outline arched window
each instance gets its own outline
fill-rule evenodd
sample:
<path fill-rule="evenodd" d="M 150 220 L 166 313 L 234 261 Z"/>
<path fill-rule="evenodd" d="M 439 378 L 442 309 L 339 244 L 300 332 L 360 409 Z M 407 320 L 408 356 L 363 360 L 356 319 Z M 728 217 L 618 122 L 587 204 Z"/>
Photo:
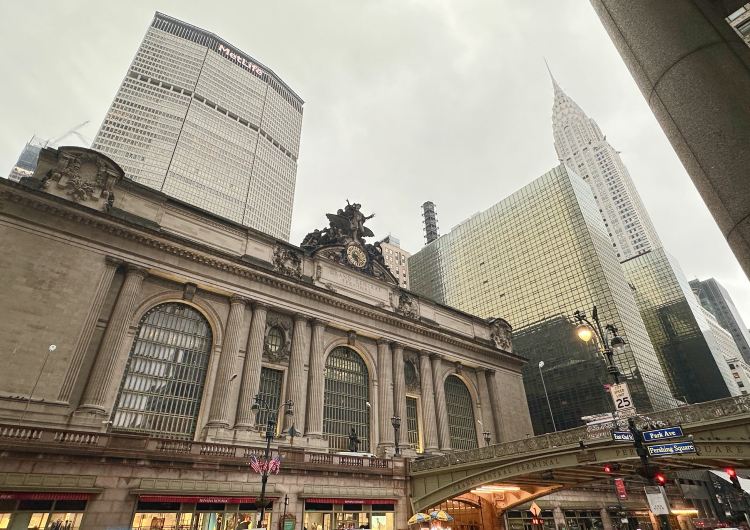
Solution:
<path fill-rule="evenodd" d="M 141 320 L 128 360 L 117 401 L 113 422 L 113 429 L 120 431 L 136 432 L 173 438 L 193 439 L 212 343 L 212 335 L 209 323 L 198 311 L 187 305 L 179 303 L 163 303 L 149 310 Z"/>
<path fill-rule="evenodd" d="M 353 427 L 360 442 L 359 451 L 369 451 L 370 416 L 369 399 L 369 379 L 367 367 L 362 359 L 355 351 L 345 346 L 340 346 L 331 351 L 326 361 L 325 374 L 323 429 L 331 448 L 344 451 L 348 449 L 350 432 Z"/>
<path fill-rule="evenodd" d="M 468 389 L 462 380 L 452 374 L 446 378 L 444 385 L 451 445 L 451 449 L 470 449 L 478 447 L 472 399 Z"/>

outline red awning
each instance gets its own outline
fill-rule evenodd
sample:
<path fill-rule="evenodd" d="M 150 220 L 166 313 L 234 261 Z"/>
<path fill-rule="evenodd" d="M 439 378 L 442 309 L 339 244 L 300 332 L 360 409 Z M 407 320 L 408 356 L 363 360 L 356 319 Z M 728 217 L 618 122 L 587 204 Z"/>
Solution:
<path fill-rule="evenodd" d="M 63 492 L 0 492 L 0 500 L 88 500 L 91 494 L 87 493 Z"/>
<path fill-rule="evenodd" d="M 202 503 L 235 504 L 254 503 L 260 500 L 256 497 L 238 497 L 216 496 L 186 496 L 164 495 L 140 495 L 139 499 L 144 502 L 152 502 L 173 503 L 177 502 L 184 503 Z M 266 501 L 273 501 L 278 499 L 278 497 L 266 497 Z"/>
<path fill-rule="evenodd" d="M 396 504 L 398 500 L 392 499 L 363 499 L 341 498 L 306 498 L 305 500 L 308 502 L 328 504 L 364 504 L 368 505 L 377 504 Z"/>

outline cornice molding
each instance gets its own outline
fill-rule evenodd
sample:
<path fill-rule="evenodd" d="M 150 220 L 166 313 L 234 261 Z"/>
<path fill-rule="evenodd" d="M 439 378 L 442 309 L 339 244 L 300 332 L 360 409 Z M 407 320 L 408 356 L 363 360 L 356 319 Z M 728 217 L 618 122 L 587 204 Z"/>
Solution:
<path fill-rule="evenodd" d="M 59 198 L 39 192 L 5 184 L 0 192 L 0 200 L 6 200 L 97 229 L 116 236 L 222 271 L 339 309 L 453 346 L 484 355 L 490 358 L 502 356 L 497 360 L 519 366 L 526 364 L 526 359 L 509 352 L 497 349 L 490 345 L 484 346 L 466 338 L 460 337 L 452 331 L 435 329 L 429 324 L 415 321 L 376 307 L 365 307 L 363 302 L 356 301 L 342 295 L 332 296 L 319 287 L 265 270 L 255 270 L 252 264 L 240 261 L 239 257 L 227 255 L 221 256 L 220 251 L 193 241 L 187 241 L 175 234 L 162 232 L 121 219 L 114 219 L 104 212 L 87 209 Z M 186 248 L 188 244 L 198 249 Z"/>

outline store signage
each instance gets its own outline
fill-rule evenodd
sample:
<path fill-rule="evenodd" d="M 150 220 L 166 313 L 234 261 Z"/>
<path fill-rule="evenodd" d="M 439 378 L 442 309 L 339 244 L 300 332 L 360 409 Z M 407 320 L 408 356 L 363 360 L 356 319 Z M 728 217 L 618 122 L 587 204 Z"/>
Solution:
<path fill-rule="evenodd" d="M 643 432 L 643 440 L 646 442 L 658 441 L 668 439 L 684 437 L 683 431 L 679 425 L 675 427 L 670 427 L 652 430 Z"/>
<path fill-rule="evenodd" d="M 363 499 L 341 498 L 305 498 L 307 502 L 327 504 L 364 504 L 368 505 L 377 504 L 396 504 L 398 500 L 392 499 Z"/>
<path fill-rule="evenodd" d="M 612 437 L 613 441 L 622 442 L 633 442 L 634 440 L 633 434 L 629 431 L 612 431 Z"/>
<path fill-rule="evenodd" d="M 218 53 L 233 61 L 247 70 L 260 77 L 264 73 L 262 69 L 248 60 L 240 54 L 227 47 L 222 44 L 219 44 L 217 49 Z"/>
<path fill-rule="evenodd" d="M 90 496 L 90 493 L 57 492 L 0 492 L 0 500 L 88 500 Z"/>
<path fill-rule="evenodd" d="M 254 503 L 258 500 L 257 497 L 234 497 L 212 496 L 185 496 L 163 495 L 141 495 L 139 500 L 146 502 L 171 502 L 196 503 L 238 504 Z M 273 501 L 278 499 L 278 497 L 266 497 L 266 501 Z"/>
<path fill-rule="evenodd" d="M 619 499 L 624 500 L 628 498 L 627 489 L 626 491 L 625 483 L 623 478 L 615 478 L 614 481 L 615 488 Z"/>
<path fill-rule="evenodd" d="M 693 442 L 688 441 L 686 442 L 679 442 L 663 444 L 658 444 L 648 445 L 647 448 L 649 456 L 670 456 L 675 455 L 697 453 Z"/>

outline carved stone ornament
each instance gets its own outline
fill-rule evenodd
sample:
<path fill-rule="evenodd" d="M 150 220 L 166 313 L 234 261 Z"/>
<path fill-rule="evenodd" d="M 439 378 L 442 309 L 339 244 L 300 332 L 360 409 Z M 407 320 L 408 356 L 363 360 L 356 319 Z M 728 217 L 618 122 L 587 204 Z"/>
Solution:
<path fill-rule="evenodd" d="M 490 338 L 497 349 L 503 350 L 508 352 L 512 352 L 512 328 L 508 322 L 501 318 L 497 318 L 489 320 L 490 334 Z"/>
<path fill-rule="evenodd" d="M 299 280 L 302 276 L 302 258 L 298 253 L 291 249 L 286 248 L 280 245 L 274 246 L 273 263 L 273 269 L 274 271 Z"/>
<path fill-rule="evenodd" d="M 46 172 L 41 180 L 40 187 L 50 193 L 68 198 L 90 207 L 103 210 L 113 205 L 115 200 L 114 187 L 124 176 L 122 169 L 104 155 L 89 149 L 78 147 L 60 147 L 57 151 L 53 167 Z M 51 156 L 44 152 L 45 157 Z"/>
<path fill-rule="evenodd" d="M 418 319 L 419 317 L 418 305 L 415 298 L 404 292 L 400 292 L 398 299 L 398 303 L 394 307 L 395 312 L 407 318 Z"/>
<path fill-rule="evenodd" d="M 281 363 L 289 360 L 291 348 L 291 322 L 289 319 L 279 315 L 268 315 L 266 322 L 266 327 L 263 346 L 263 355 L 268 361 L 276 363 Z M 273 335 L 280 332 L 282 340 L 277 349 L 274 345 L 276 339 Z"/>
<path fill-rule="evenodd" d="M 418 359 L 409 357 L 404 360 L 404 375 L 406 388 L 409 392 L 416 393 L 422 392 L 421 391 L 420 373 L 417 367 Z"/>
<path fill-rule="evenodd" d="M 339 209 L 336 214 L 330 213 L 326 214 L 330 225 L 322 229 L 316 229 L 305 237 L 300 246 L 310 255 L 317 255 L 357 271 L 398 286 L 398 281 L 386 266 L 379 241 L 372 244 L 366 242 L 365 238 L 374 236 L 373 232 L 363 224 L 375 215 L 365 216 L 361 211 L 361 203 L 350 203 L 347 199 L 347 204 L 343 209 Z"/>

